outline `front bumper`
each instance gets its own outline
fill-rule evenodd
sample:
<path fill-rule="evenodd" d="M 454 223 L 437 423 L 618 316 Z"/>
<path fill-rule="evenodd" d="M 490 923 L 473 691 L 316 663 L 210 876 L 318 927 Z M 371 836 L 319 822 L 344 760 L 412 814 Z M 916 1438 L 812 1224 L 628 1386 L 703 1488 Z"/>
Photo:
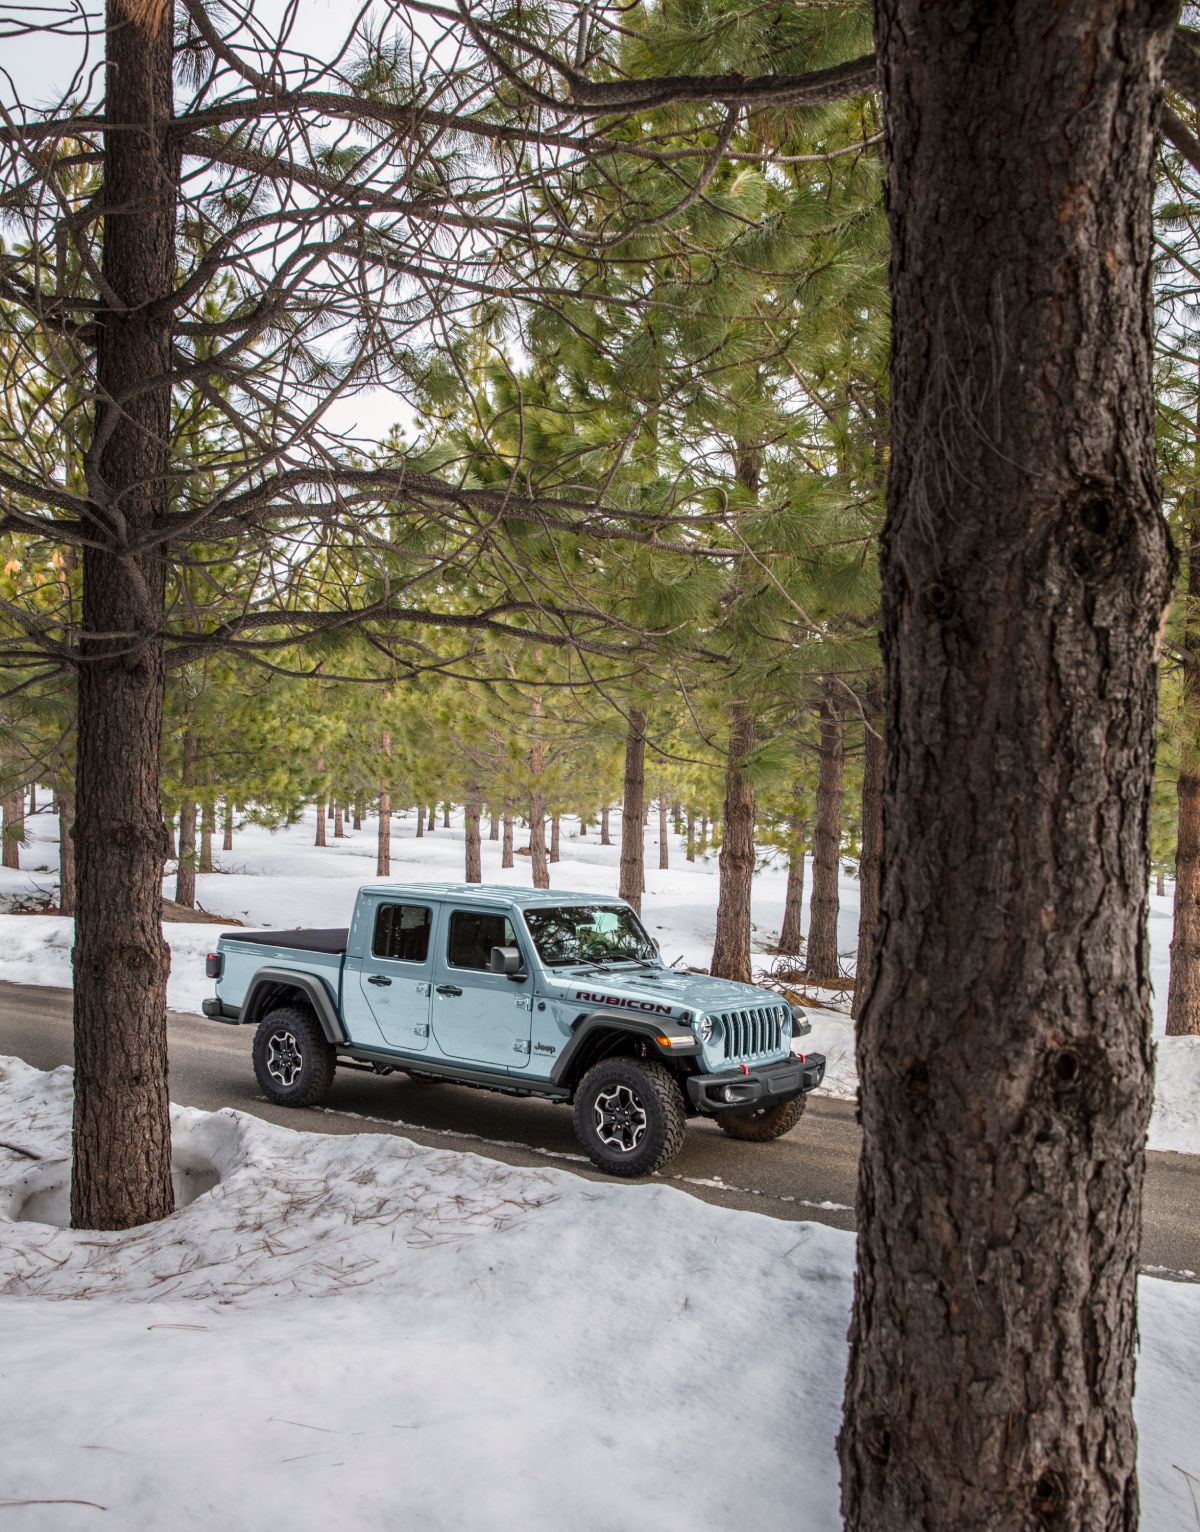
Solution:
<path fill-rule="evenodd" d="M 739 1110 L 751 1106 L 776 1105 L 815 1089 L 822 1083 L 826 1066 L 825 1056 L 815 1053 L 796 1056 L 755 1069 L 747 1067 L 715 1074 L 694 1074 L 687 1077 L 687 1089 L 691 1103 L 696 1110 L 708 1114 Z"/>

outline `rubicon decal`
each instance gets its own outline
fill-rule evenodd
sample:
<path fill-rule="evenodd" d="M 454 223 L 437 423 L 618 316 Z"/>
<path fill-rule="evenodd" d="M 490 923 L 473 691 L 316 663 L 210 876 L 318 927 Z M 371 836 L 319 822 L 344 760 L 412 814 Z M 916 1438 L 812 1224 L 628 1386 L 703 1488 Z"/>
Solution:
<path fill-rule="evenodd" d="M 575 999 L 613 1007 L 624 1008 L 654 1015 L 671 1016 L 673 1012 L 673 1007 L 659 1003 L 638 1000 L 631 998 L 607 995 L 598 992 L 576 991 Z"/>

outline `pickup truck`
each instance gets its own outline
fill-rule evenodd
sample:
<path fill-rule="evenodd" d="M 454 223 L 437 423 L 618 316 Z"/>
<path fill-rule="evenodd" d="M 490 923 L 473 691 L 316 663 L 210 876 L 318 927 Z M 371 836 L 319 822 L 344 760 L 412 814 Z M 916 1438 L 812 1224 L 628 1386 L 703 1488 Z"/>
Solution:
<path fill-rule="evenodd" d="M 572 1106 L 576 1134 L 594 1165 L 611 1174 L 635 1178 L 661 1169 L 679 1152 L 688 1116 L 709 1115 L 733 1138 L 764 1143 L 792 1129 L 825 1072 L 824 1056 L 799 1052 L 797 1040 L 812 1029 L 800 1011 L 769 990 L 671 969 L 627 902 L 585 894 L 470 885 L 389 883 L 360 889 L 349 929 L 226 932 L 206 961 L 217 995 L 203 1004 L 206 1016 L 230 1024 L 255 1025 L 252 1062 L 265 1097 L 281 1105 L 310 1106 L 328 1094 L 337 1067 L 354 1067 L 549 1099 Z"/>

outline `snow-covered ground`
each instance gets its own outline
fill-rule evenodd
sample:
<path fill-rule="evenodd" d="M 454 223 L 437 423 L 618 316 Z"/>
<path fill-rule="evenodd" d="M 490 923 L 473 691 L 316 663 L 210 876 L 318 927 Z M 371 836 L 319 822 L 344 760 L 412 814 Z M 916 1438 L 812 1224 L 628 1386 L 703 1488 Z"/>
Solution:
<path fill-rule="evenodd" d="M 358 886 L 374 879 L 376 844 L 374 819 L 355 832 L 322 848 L 313 845 L 315 821 L 311 810 L 299 824 L 275 833 L 249 824 L 237 832 L 234 852 L 214 854 L 218 872 L 197 877 L 198 901 L 203 910 L 259 927 L 348 925 Z M 658 870 L 657 814 L 646 832 L 647 887 L 642 914 L 668 960 L 706 968 L 711 955 L 717 899 L 717 861 L 714 853 L 688 865 L 681 838 L 670 835 L 670 870 Z M 1151 1148 L 1200 1154 L 1200 1039 L 1160 1037 Z M 69 987 L 72 922 L 51 916 L 0 914 L 0 980 Z M 413 812 L 393 816 L 392 877 L 397 880 L 462 880 L 464 855 L 461 817 L 417 839 Z M 595 829 L 580 837 L 576 820 L 563 821 L 562 861 L 550 868 L 553 887 L 613 895 L 618 881 L 620 814 L 613 812 L 612 846 L 602 847 Z M 40 813 L 28 821 L 31 842 L 22 850 L 22 871 L 0 870 L 0 911 L 15 899 L 54 901 L 58 860 L 57 819 Z M 172 923 L 164 927 L 173 952 L 168 1001 L 175 1010 L 195 1013 L 212 990 L 203 961 L 220 931 L 210 924 Z M 824 1090 L 846 1100 L 857 1093 L 853 1029 L 846 1013 L 849 997 L 825 993 L 826 1008 L 809 1011 L 814 1028 L 808 1045 L 829 1059 Z M 762 850 L 753 893 L 755 957 L 765 975 L 775 961 L 770 953 L 783 917 L 787 865 L 781 855 Z M 1150 927 L 1156 1034 L 1164 1030 L 1172 899 L 1151 897 Z M 852 972 L 858 925 L 858 880 L 844 869 L 840 884 L 839 945 L 846 973 Z M 484 882 L 528 885 L 530 860 L 517 855 L 515 868 L 502 870 L 500 843 L 485 838 L 482 845 Z M 163 891 L 173 893 L 173 878 L 166 879 Z"/>
<path fill-rule="evenodd" d="M 100 1524 L 129 1532 L 226 1527 L 242 1532 L 393 1527 L 431 1532 L 684 1531 L 749 1526 L 760 1532 L 832 1532 L 839 1526 L 835 1453 L 854 1256 L 852 1234 L 706 1205 L 664 1185 L 609 1186 L 377 1136 L 325 1136 L 286 1130 L 236 1112 L 174 1111 L 176 1165 L 193 1201 L 163 1223 L 120 1234 L 74 1233 L 62 1228 L 70 1121 L 71 1071 L 37 1072 L 18 1060 L 0 1058 L 0 1508 L 22 1532 L 70 1532 Z M 1193 1525 L 1187 1473 L 1200 1474 L 1200 1288 L 1142 1278 L 1137 1405 L 1144 1526 L 1160 1532 Z"/>

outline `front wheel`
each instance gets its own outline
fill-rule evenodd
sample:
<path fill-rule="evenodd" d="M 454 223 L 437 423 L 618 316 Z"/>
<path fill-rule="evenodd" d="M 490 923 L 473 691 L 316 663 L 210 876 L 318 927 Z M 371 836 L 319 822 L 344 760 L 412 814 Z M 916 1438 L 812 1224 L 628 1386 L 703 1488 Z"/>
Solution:
<path fill-rule="evenodd" d="M 574 1097 L 574 1120 L 577 1137 L 595 1166 L 609 1174 L 624 1177 L 638 1177 L 653 1174 L 672 1160 L 682 1145 L 686 1118 L 684 1098 L 677 1082 L 661 1063 L 617 1056 L 597 1063 L 582 1079 Z"/>
<path fill-rule="evenodd" d="M 718 1117 L 719 1124 L 726 1134 L 741 1141 L 760 1143 L 771 1141 L 782 1136 L 795 1126 L 803 1114 L 807 1097 L 801 1094 L 783 1103 L 759 1108 L 749 1113 L 736 1115 L 722 1114 Z"/>
<path fill-rule="evenodd" d="M 253 1058 L 256 1077 L 263 1094 L 275 1104 L 301 1107 L 315 1104 L 327 1094 L 333 1081 L 336 1065 L 336 1054 L 315 1017 L 298 1007 L 290 1006 L 276 1009 L 267 1014 L 259 1024 L 254 1037 Z"/>

